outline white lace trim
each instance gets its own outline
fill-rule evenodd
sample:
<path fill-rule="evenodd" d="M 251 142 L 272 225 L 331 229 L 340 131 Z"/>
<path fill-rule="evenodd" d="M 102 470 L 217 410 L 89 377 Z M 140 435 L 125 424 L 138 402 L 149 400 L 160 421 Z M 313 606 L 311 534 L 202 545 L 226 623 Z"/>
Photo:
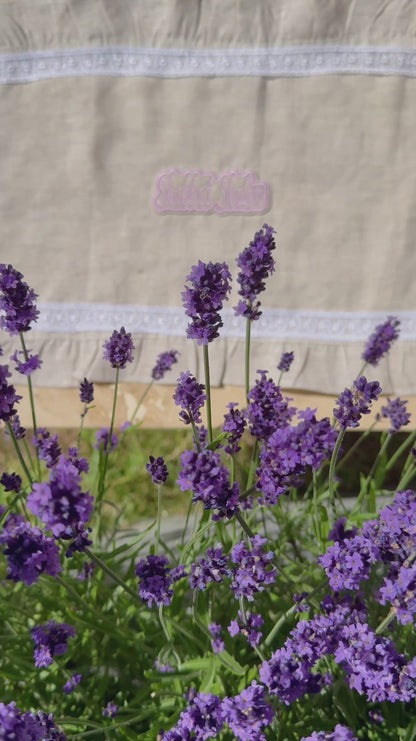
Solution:
<path fill-rule="evenodd" d="M 69 333 L 111 332 L 123 326 L 132 333 L 142 335 L 185 336 L 188 321 L 183 308 L 154 306 L 112 305 L 97 303 L 39 303 L 40 316 L 38 322 L 33 325 L 32 332 Z M 370 312 L 341 312 L 265 309 L 260 320 L 253 323 L 252 336 L 259 339 L 284 339 L 332 342 L 361 342 L 366 340 L 377 324 L 385 321 L 388 315 L 393 315 L 401 321 L 400 334 L 401 341 L 416 341 L 416 311 Z M 236 317 L 232 309 L 227 308 L 222 313 L 224 325 L 219 332 L 223 338 L 245 338 L 245 320 L 241 317 Z"/>
<path fill-rule="evenodd" d="M 284 77 L 335 74 L 393 75 L 416 76 L 416 49 L 385 46 L 310 45 L 257 48 L 198 49 L 182 49 L 123 47 L 94 47 L 33 51 L 0 55 L 0 83 L 30 82 L 53 78 L 101 75 L 122 76 L 152 76 L 166 78 L 220 76 L 255 76 Z"/>

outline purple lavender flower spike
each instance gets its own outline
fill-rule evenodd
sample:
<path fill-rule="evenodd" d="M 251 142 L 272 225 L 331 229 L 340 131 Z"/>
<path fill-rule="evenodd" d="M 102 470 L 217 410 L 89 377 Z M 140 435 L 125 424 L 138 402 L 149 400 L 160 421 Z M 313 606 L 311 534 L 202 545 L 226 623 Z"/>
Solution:
<path fill-rule="evenodd" d="M 227 406 L 230 411 L 225 414 L 224 417 L 223 431 L 228 433 L 227 438 L 227 442 L 224 446 L 224 451 L 230 455 L 236 454 L 241 449 L 239 443 L 246 427 L 246 416 L 244 411 L 237 408 L 238 404 L 231 401 Z"/>
<path fill-rule="evenodd" d="M 289 405 L 290 398 L 284 398 L 281 393 L 280 387 L 275 384 L 271 378 L 267 378 L 267 370 L 259 370 L 256 372 L 260 375 L 260 379 L 256 379 L 254 387 L 249 391 L 248 398 L 249 403 L 246 411 L 249 429 L 251 434 L 261 440 L 270 437 L 271 434 L 280 427 L 288 424 L 297 410 Z"/>
<path fill-rule="evenodd" d="M 39 528 L 35 527 L 18 515 L 9 515 L 4 524 L 0 537 L 0 542 L 8 561 L 8 571 L 7 578 L 15 582 L 21 581 L 29 586 L 37 581 L 41 574 L 47 574 L 55 578 L 62 569 L 59 556 L 59 550 L 53 539 L 45 536 Z"/>
<path fill-rule="evenodd" d="M 165 605 L 169 605 L 173 596 L 172 584 L 186 575 L 183 565 L 171 570 L 167 558 L 161 556 L 149 555 L 144 559 L 140 560 L 135 569 L 135 573 L 139 578 L 139 594 L 143 601 L 147 602 L 148 607 Z"/>
<path fill-rule="evenodd" d="M 391 428 L 387 431 L 391 434 L 398 431 L 409 423 L 411 416 L 407 411 L 406 405 L 408 400 L 402 400 L 399 398 L 392 400 L 389 397 L 386 405 L 381 408 L 381 416 L 390 420 Z"/>
<path fill-rule="evenodd" d="M 220 546 L 216 548 L 207 548 L 206 557 L 201 559 L 198 564 L 192 564 L 189 582 L 192 589 L 198 589 L 203 590 L 211 583 L 221 583 L 225 577 L 229 577 L 231 574 L 228 557 L 224 555 L 222 547 Z"/>
<path fill-rule="evenodd" d="M 10 422 L 12 429 L 14 435 L 17 440 L 25 438 L 26 432 L 25 428 L 22 427 L 20 423 L 20 419 L 18 414 L 16 414 L 11 418 Z M 10 434 L 6 428 L 5 432 L 8 436 Z"/>
<path fill-rule="evenodd" d="M 0 420 L 7 422 L 16 414 L 16 410 L 13 406 L 18 403 L 22 397 L 16 394 L 15 388 L 12 384 L 8 384 L 6 379 L 11 376 L 8 365 L 0 365 Z"/>
<path fill-rule="evenodd" d="M 181 714 L 178 722 L 175 727 L 163 734 L 162 741 L 190 741 L 195 738 L 195 741 L 206 741 L 211 738 L 217 738 L 223 727 L 223 719 L 221 707 L 221 699 L 217 696 L 212 694 L 198 693 L 191 689 L 187 697 L 189 703 L 187 707 Z"/>
<path fill-rule="evenodd" d="M 223 718 L 239 741 L 266 741 L 266 737 L 261 729 L 271 724 L 274 717 L 274 712 L 272 707 L 266 700 L 265 688 L 253 680 L 250 686 L 244 690 L 237 696 L 224 698 L 221 707 Z"/>
<path fill-rule="evenodd" d="M 76 687 L 82 680 L 82 674 L 78 673 L 74 673 L 71 678 L 67 680 L 67 681 L 63 686 L 63 692 L 66 694 L 72 694 L 72 693 Z"/>
<path fill-rule="evenodd" d="M 164 484 L 168 477 L 168 470 L 163 458 L 163 457 L 154 458 L 153 456 L 149 456 L 149 463 L 146 464 L 146 469 L 151 476 L 153 483 L 160 485 Z"/>
<path fill-rule="evenodd" d="M 96 441 L 97 441 L 94 445 L 95 449 L 99 450 L 103 447 L 103 453 L 106 454 L 109 442 L 110 427 L 104 427 L 97 431 L 96 436 Z M 118 444 L 119 440 L 117 435 L 113 431 L 111 441 L 110 448 L 109 452 L 112 452 Z"/>
<path fill-rule="evenodd" d="M 257 534 L 255 537 L 250 539 L 251 545 L 250 549 L 246 546 L 245 542 L 241 542 L 233 547 L 231 554 L 231 559 L 232 563 L 237 564 L 232 568 L 233 574 L 232 581 L 230 587 L 237 599 L 244 597 L 251 603 L 254 599 L 254 594 L 264 590 L 267 585 L 274 583 L 277 575 L 276 569 L 271 563 L 275 554 L 271 551 L 264 553 L 263 546 L 267 543 L 267 539 Z"/>
<path fill-rule="evenodd" d="M 182 491 L 192 490 L 194 502 L 201 501 L 205 509 L 219 510 L 213 516 L 214 521 L 224 517 L 229 519 L 239 510 L 239 485 L 236 481 L 231 487 L 229 470 L 222 464 L 220 454 L 210 450 L 204 450 L 200 452 L 193 450 L 187 450 L 180 456 L 182 465 L 177 482 Z"/>
<path fill-rule="evenodd" d="M 399 332 L 398 328 L 401 322 L 396 318 L 391 316 L 382 324 L 378 325 L 373 333 L 370 337 L 363 352 L 362 357 L 366 362 L 374 366 L 378 365 L 381 358 L 389 352 L 391 345 L 399 336 Z"/>
<path fill-rule="evenodd" d="M 112 367 L 123 369 L 126 367 L 127 362 L 133 362 L 133 357 L 134 345 L 132 339 L 131 333 L 126 332 L 125 328 L 121 327 L 120 331 L 114 330 L 109 340 L 106 341 L 103 346 L 104 350 L 103 359 L 109 361 Z"/>
<path fill-rule="evenodd" d="M 198 383 L 195 377 L 189 371 L 182 372 L 177 380 L 177 385 L 176 390 L 173 396 L 176 406 L 180 406 L 182 411 L 178 414 L 185 424 L 190 424 L 192 421 L 196 424 L 200 424 L 202 420 L 199 410 L 202 408 L 207 397 L 205 393 L 205 386 Z"/>
<path fill-rule="evenodd" d="M 283 372 L 287 372 L 289 371 L 294 359 L 294 352 L 286 352 L 282 354 L 282 355 L 278 365 L 277 364 L 277 369 L 281 371 L 283 374 Z"/>
<path fill-rule="evenodd" d="M 23 712 L 16 706 L 15 701 L 8 704 L 0 703 L 0 731 L 2 740 L 7 741 L 66 741 L 66 737 L 55 725 L 52 714 L 48 715 L 42 711 L 39 711 L 35 714 L 29 711 Z"/>
<path fill-rule="evenodd" d="M 239 609 L 238 614 L 238 619 L 233 620 L 228 627 L 229 634 L 233 637 L 240 633 L 244 636 L 252 647 L 258 646 L 262 638 L 262 633 L 260 629 L 264 622 L 263 618 L 258 614 L 247 611 L 245 617 Z"/>
<path fill-rule="evenodd" d="M 85 377 L 84 380 L 80 382 L 79 393 L 80 397 L 80 401 L 85 404 L 89 404 L 93 402 L 94 398 L 94 386 L 93 382 L 89 382 Z"/>
<path fill-rule="evenodd" d="M 0 264 L 0 311 L 4 311 L 0 318 L 0 328 L 6 330 L 11 336 L 31 329 L 31 322 L 36 322 L 39 314 L 36 303 L 37 294 L 22 280 L 24 276 L 10 265 Z"/>
<path fill-rule="evenodd" d="M 317 731 L 319 732 L 314 731 L 311 735 L 306 737 L 302 737 L 301 741 L 358 741 L 358 738 L 354 734 L 352 730 L 347 727 L 337 723 L 333 732 Z"/>
<path fill-rule="evenodd" d="M 62 453 L 61 449 L 58 442 L 58 437 L 56 433 L 51 436 L 48 430 L 44 428 L 38 428 L 34 437 L 31 439 L 34 446 L 38 451 L 40 460 L 45 461 L 47 468 L 51 468 L 56 465 Z"/>
<path fill-rule="evenodd" d="M 196 340 L 197 344 L 207 344 L 219 336 L 218 330 L 224 324 L 219 313 L 231 290 L 231 275 L 226 263 L 204 263 L 199 260 L 198 265 L 192 266 L 191 271 L 186 280 L 191 283 L 191 287 L 187 286 L 182 294 L 182 299 L 186 314 L 192 320 L 187 329 L 187 337 Z"/>
<path fill-rule="evenodd" d="M 214 653 L 220 653 L 225 650 L 225 645 L 223 640 L 221 636 L 222 626 L 214 622 L 210 624 L 209 623 L 208 628 L 214 638 L 211 642 L 212 649 Z"/>
<path fill-rule="evenodd" d="M 39 359 L 39 355 L 30 355 L 30 350 L 28 351 L 28 355 L 27 360 L 20 360 L 18 356 L 21 355 L 25 358 L 24 350 L 17 351 L 11 356 L 11 360 L 13 360 L 16 365 L 15 370 L 21 374 L 29 376 L 37 369 L 41 367 L 43 361 Z"/>
<path fill-rule="evenodd" d="M 34 652 L 35 664 L 36 667 L 45 667 L 51 664 L 55 655 L 63 655 L 68 649 L 68 638 L 76 636 L 76 629 L 71 625 L 64 623 L 57 623 L 53 619 L 46 624 L 37 626 L 31 629 L 31 633 L 35 646 Z"/>
<path fill-rule="evenodd" d="M 265 289 L 265 279 L 274 272 L 275 263 L 271 253 L 276 247 L 273 235 L 276 231 L 265 223 L 262 229 L 257 232 L 247 248 L 242 251 L 237 259 L 237 265 L 240 269 L 237 279 L 240 286 L 239 294 L 242 298 L 234 309 L 237 316 L 241 315 L 251 320 L 258 320 L 262 314 L 257 296 Z"/>
<path fill-rule="evenodd" d="M 88 460 L 84 457 L 79 456 L 79 452 L 77 447 L 68 447 L 68 455 L 64 457 L 71 463 L 75 466 L 80 473 L 85 472 L 83 473 L 88 473 L 89 469 L 89 465 Z"/>
<path fill-rule="evenodd" d="M 22 485 L 22 480 L 20 476 L 14 472 L 11 474 L 4 472 L 0 478 L 0 482 L 3 486 L 6 492 L 15 491 L 17 494 L 20 490 Z"/>
<path fill-rule="evenodd" d="M 334 416 L 338 421 L 340 428 L 344 430 L 349 427 L 354 428 L 358 426 L 362 415 L 370 413 L 371 402 L 377 399 L 382 390 L 378 382 L 368 382 L 366 378 L 363 376 L 354 382 L 352 390 L 347 388 L 342 392 L 336 401 L 336 406 L 334 410 Z"/>
<path fill-rule="evenodd" d="M 383 585 L 380 589 L 378 601 L 383 605 L 390 604 L 396 612 L 397 619 L 402 625 L 415 622 L 416 610 L 416 564 L 412 562 L 411 566 L 401 565 L 400 567 L 391 569 L 391 578 L 385 578 Z"/>
<path fill-rule="evenodd" d="M 177 358 L 179 354 L 179 352 L 175 350 L 171 350 L 159 354 L 157 358 L 155 366 L 153 367 L 151 375 L 153 379 L 157 381 L 163 379 L 165 375 L 173 366 L 177 362 Z"/>
<path fill-rule="evenodd" d="M 258 502 L 265 505 L 272 505 L 276 503 L 278 498 L 291 486 L 299 486 L 308 468 L 318 470 L 325 459 L 330 457 L 334 448 L 338 434 L 331 424 L 328 417 L 318 421 L 315 416 L 315 410 L 307 409 L 298 412 L 299 421 L 297 425 L 283 425 L 276 429 L 263 444 L 260 453 L 260 465 L 257 471 L 258 480 L 257 488 L 262 494 Z"/>
<path fill-rule="evenodd" d="M 115 703 L 113 701 L 109 701 L 103 711 L 102 714 L 104 717 L 108 717 L 113 718 L 117 715 L 119 708 L 119 706 Z"/>
<path fill-rule="evenodd" d="M 49 478 L 49 482 L 35 483 L 27 501 L 28 508 L 51 530 L 55 538 L 69 539 L 75 538 L 83 532 L 85 524 L 89 521 L 93 508 L 94 497 L 87 492 L 81 491 L 81 475 L 77 467 L 62 455 L 60 460 L 51 471 Z"/>

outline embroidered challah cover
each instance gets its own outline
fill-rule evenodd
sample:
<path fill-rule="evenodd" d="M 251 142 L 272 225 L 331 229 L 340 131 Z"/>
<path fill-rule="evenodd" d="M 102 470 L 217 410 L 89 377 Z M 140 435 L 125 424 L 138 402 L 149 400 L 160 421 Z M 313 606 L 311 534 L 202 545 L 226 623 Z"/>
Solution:
<path fill-rule="evenodd" d="M 44 366 L 33 382 L 50 386 L 76 386 L 84 376 L 102 382 L 113 380 L 113 371 L 102 359 L 102 343 L 123 324 L 135 336 L 135 361 L 122 373 L 125 381 L 147 382 L 158 353 L 175 348 L 181 352 L 178 370 L 165 381 L 173 383 L 180 370 L 201 371 L 201 349 L 185 336 L 187 320 L 180 300 L 186 278 L 196 261 L 227 261 L 234 276 L 234 294 L 223 314 L 224 325 L 210 355 L 213 385 L 243 383 L 245 324 L 231 309 L 238 302 L 235 259 L 265 222 L 276 229 L 276 269 L 262 297 L 263 317 L 253 325 L 252 381 L 259 367 L 274 375 L 282 352 L 293 350 L 296 356 L 285 385 L 331 394 L 350 384 L 362 365 L 363 344 L 376 325 L 392 315 L 401 320 L 401 337 L 380 367 L 370 372 L 388 393 L 416 394 L 416 227 L 416 6 L 406 1 L 314 2 L 307 0 L 204 0 L 192 3 L 185 0 L 50 0 L 0 1 L 0 261 L 14 265 L 39 295 L 41 317 L 28 338 L 29 347 L 42 355 Z M 16 345 L 6 338 L 2 343 L 5 355 Z"/>

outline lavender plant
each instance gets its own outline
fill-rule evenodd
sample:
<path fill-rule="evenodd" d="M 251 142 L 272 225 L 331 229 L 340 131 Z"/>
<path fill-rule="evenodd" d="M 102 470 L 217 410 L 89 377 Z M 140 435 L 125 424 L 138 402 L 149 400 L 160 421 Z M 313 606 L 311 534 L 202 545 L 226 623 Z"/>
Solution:
<path fill-rule="evenodd" d="M 276 362 L 277 382 L 269 370 L 259 370 L 254 381 L 250 376 L 250 325 L 261 318 L 259 295 L 273 269 L 274 229 L 265 224 L 237 259 L 240 300 L 235 312 L 246 319 L 246 408 L 240 409 L 232 399 L 225 410 L 222 428 L 214 431 L 211 418 L 208 346 L 220 335 L 222 305 L 231 292 L 231 272 L 227 264 L 199 263 L 189 273 L 182 301 L 190 321 L 187 335 L 203 348 L 204 384 L 187 371 L 180 372 L 172 402 L 180 407 L 179 420 L 193 429 L 193 443 L 181 454 L 177 488 L 189 493 L 189 506 L 183 536 L 173 548 L 164 542 L 161 521 L 164 486 L 172 473 L 157 449 L 144 466 L 155 488 L 155 521 L 144 529 L 138 522 L 134 537 L 126 542 L 121 536 L 117 509 L 110 519 L 102 514 L 108 499 L 108 472 L 117 475 L 117 452 L 134 426 L 134 417 L 115 433 L 118 380 L 134 352 L 132 337 L 124 328 L 114 331 L 104 346 L 104 358 L 115 370 L 115 396 L 108 425 L 97 433 L 96 451 L 89 461 L 83 454 L 83 424 L 94 397 L 93 382 L 84 378 L 80 384 L 80 429 L 77 446 L 64 451 L 57 435 L 37 426 L 30 375 L 40 369 L 41 360 L 27 351 L 24 336 L 38 316 L 35 294 L 11 265 L 0 265 L 0 327 L 21 339 L 21 349 L 11 356 L 16 370 L 28 379 L 34 434 L 29 444 L 17 414 L 19 401 L 6 363 L 0 366 L 0 417 L 4 434 L 16 453 L 16 469 L 0 473 L 0 620 L 3 650 L 0 655 L 0 739 L 7 741 L 62 741 L 85 738 L 110 739 L 260 741 L 412 741 L 416 736 L 416 511 L 414 431 L 392 454 L 392 438 L 410 421 L 404 399 L 388 399 L 380 413 L 391 423 L 368 475 L 363 476 L 353 506 L 343 498 L 338 474 L 358 448 L 361 437 L 346 455 L 342 448 L 347 428 L 355 428 L 382 392 L 379 383 L 364 376 L 367 366 L 377 366 L 399 334 L 399 321 L 392 316 L 375 329 L 363 352 L 364 367 L 334 402 L 333 419 L 317 419 L 315 409 L 295 409 L 279 385 L 294 359 L 288 351 Z M 162 379 L 178 359 L 176 350 L 159 354 L 139 406 L 153 383 Z M 405 461 L 393 491 L 384 487 L 385 476 L 403 456 Z M 251 449 L 251 461 L 241 454 Z"/>

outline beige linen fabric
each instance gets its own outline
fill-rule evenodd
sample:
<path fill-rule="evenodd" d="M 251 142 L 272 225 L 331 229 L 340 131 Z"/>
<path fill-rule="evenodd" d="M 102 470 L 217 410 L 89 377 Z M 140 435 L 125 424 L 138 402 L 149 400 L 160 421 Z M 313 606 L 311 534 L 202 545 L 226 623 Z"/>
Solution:
<path fill-rule="evenodd" d="M 194 3 L 157 0 L 30 2 L 16 1 L 0 3 L 0 70 L 11 79 L 0 86 L 0 259 L 17 267 L 38 293 L 43 312 L 27 343 L 44 358 L 43 371 L 34 375 L 34 384 L 58 387 L 76 386 L 83 377 L 109 383 L 114 374 L 102 359 L 102 342 L 123 322 L 133 333 L 136 346 L 135 361 L 123 373 L 124 381 L 147 382 L 157 354 L 174 347 L 181 351 L 180 365 L 166 381 L 172 383 L 179 370 L 201 371 L 201 351 L 182 334 L 181 292 L 191 266 L 199 260 L 228 261 L 234 277 L 233 307 L 237 300 L 235 258 L 265 221 L 277 229 L 276 272 L 268 281 L 262 300 L 267 331 L 253 326 L 252 381 L 258 367 L 274 372 L 282 351 L 295 350 L 295 361 L 286 381 L 291 388 L 334 393 L 349 385 L 360 369 L 363 340 L 384 317 L 397 314 L 402 321 L 402 339 L 370 377 L 378 379 L 386 393 L 416 394 L 415 232 L 416 176 L 416 80 L 410 67 L 401 74 L 314 74 L 295 75 L 253 74 L 174 77 L 118 74 L 71 74 L 77 49 L 221 50 L 264 49 L 334 45 L 403 50 L 415 47 L 416 8 L 409 2 L 237 2 L 233 0 L 203 0 Z M 156 213 L 153 204 L 157 175 L 171 168 L 210 171 L 252 171 L 271 188 L 271 205 L 265 214 Z M 243 383 L 244 322 L 228 316 L 228 326 L 210 352 L 214 385 Z M 25 82 L 13 81 L 16 54 L 24 53 L 19 69 L 42 51 L 48 51 L 60 75 Z M 2 342 L 6 356 L 17 344 L 7 339 Z M 113 324 L 102 313 L 113 307 Z M 68 62 L 68 71 L 62 74 L 62 58 Z"/>

